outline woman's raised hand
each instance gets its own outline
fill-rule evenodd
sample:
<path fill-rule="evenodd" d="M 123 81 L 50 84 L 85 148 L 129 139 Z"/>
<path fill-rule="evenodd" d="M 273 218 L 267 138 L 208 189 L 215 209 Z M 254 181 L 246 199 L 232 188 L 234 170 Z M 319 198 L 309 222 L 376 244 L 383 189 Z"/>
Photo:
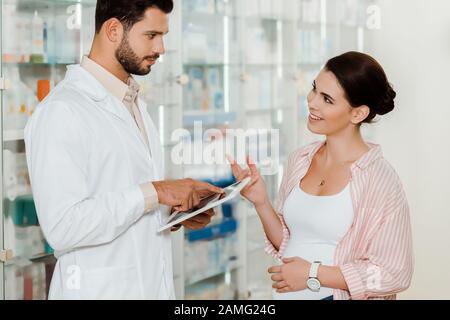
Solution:
<path fill-rule="evenodd" d="M 227 158 L 230 163 L 233 174 L 238 181 L 241 181 L 248 177 L 252 177 L 250 183 L 241 191 L 241 195 L 252 203 L 257 207 L 261 206 L 267 203 L 269 199 L 268 198 L 267 191 L 265 183 L 256 166 L 256 165 L 248 155 L 247 160 L 248 169 L 244 169 L 237 163 L 235 159 L 229 155 L 227 155 Z"/>

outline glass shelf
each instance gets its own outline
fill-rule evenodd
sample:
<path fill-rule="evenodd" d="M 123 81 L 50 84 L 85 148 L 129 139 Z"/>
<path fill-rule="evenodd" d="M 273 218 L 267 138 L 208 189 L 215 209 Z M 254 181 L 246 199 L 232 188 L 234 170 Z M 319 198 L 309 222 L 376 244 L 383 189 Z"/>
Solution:
<path fill-rule="evenodd" d="M 223 18 L 227 17 L 231 19 L 238 19 L 239 17 L 233 14 L 221 13 L 213 13 L 201 12 L 197 12 L 193 11 L 195 12 L 190 12 L 183 15 L 183 19 L 184 19 L 188 21 L 192 20 L 194 21 L 209 20 L 213 20 L 213 22 L 219 23 L 223 23 Z"/>
<path fill-rule="evenodd" d="M 240 265 L 239 261 L 235 260 L 236 261 L 231 261 L 225 266 L 214 268 L 204 271 L 200 271 L 195 275 L 185 279 L 185 283 L 187 286 L 191 286 L 196 284 L 200 282 L 217 276 L 225 273 L 233 271 L 239 268 L 241 268 L 241 263 Z"/>
<path fill-rule="evenodd" d="M 239 18 L 250 21 L 253 20 L 260 20 L 268 21 L 276 23 L 276 22 L 291 23 L 295 23 L 296 21 L 297 20 L 293 17 L 288 17 L 280 15 L 265 15 L 261 16 L 255 15 L 249 15 L 245 16 L 240 16 Z"/>
<path fill-rule="evenodd" d="M 205 63 L 199 62 L 187 62 L 183 64 L 183 66 L 185 69 L 196 68 L 215 68 L 234 67 L 239 67 L 243 65 L 240 63 L 226 63 L 228 64 L 222 63 L 213 63 L 203 62 Z"/>
<path fill-rule="evenodd" d="M 322 62 L 303 62 L 299 61 L 297 65 L 300 67 L 320 67 L 324 65 L 324 62 L 320 61 Z"/>
<path fill-rule="evenodd" d="M 292 17 L 288 17 L 280 15 L 263 15 L 263 16 L 251 14 L 251 15 L 236 14 L 218 13 L 193 12 L 192 12 L 185 14 L 185 19 L 190 20 L 197 20 L 201 19 L 214 20 L 218 23 L 223 23 L 221 19 L 225 17 L 236 20 L 245 20 L 249 21 L 256 20 L 262 21 L 261 20 L 271 21 L 275 22 L 280 21 L 288 23 L 295 23 L 296 19 Z"/>
<path fill-rule="evenodd" d="M 2 26 L 0 59 L 2 64 L 2 76 L 5 81 L 6 90 L 1 92 L 2 118 L 2 132 L 3 146 L 2 150 L 3 204 L 1 216 L 2 240 L 1 245 L 14 253 L 14 258 L 6 263 L 4 269 L 0 270 L 2 278 L 0 282 L 0 297 L 19 299 L 45 299 L 48 292 L 48 287 L 55 260 L 38 224 L 36 209 L 32 195 L 26 159 L 24 139 L 24 127 L 38 104 L 52 88 L 62 80 L 67 66 L 77 63 L 91 41 L 90 32 L 93 37 L 95 0 L 3 0 L 1 15 Z"/>
<path fill-rule="evenodd" d="M 53 254 L 49 253 L 41 253 L 43 254 L 39 254 L 29 257 L 22 256 L 20 257 L 16 257 L 12 259 L 5 263 L 5 266 L 10 266 L 27 263 L 32 263 L 45 262 L 52 261 L 50 262 L 56 261 L 56 259 Z"/>
<path fill-rule="evenodd" d="M 244 63 L 243 66 L 249 68 L 281 68 L 279 67 L 286 68 L 295 69 L 297 65 L 295 62 L 289 63 L 290 62 L 284 63 L 268 62 L 266 63 Z"/>
<path fill-rule="evenodd" d="M 24 139 L 24 130 L 7 130 L 3 132 L 3 141 L 5 142 L 20 141 Z"/>
<path fill-rule="evenodd" d="M 266 113 L 283 111 L 287 111 L 292 109 L 292 107 L 288 106 L 283 106 L 285 107 L 281 107 L 263 108 L 255 108 L 245 107 L 245 112 L 250 115 L 255 114 L 253 115 L 258 115 L 258 113 Z"/>
<path fill-rule="evenodd" d="M 222 273 L 199 282 L 194 285 L 186 287 L 185 294 L 185 300 L 195 300 L 193 301 L 204 300 L 209 301 L 222 300 L 226 301 L 240 299 L 245 299 L 246 295 L 238 291 L 239 289 L 239 270 L 233 270 L 229 272 Z"/>
<path fill-rule="evenodd" d="M 323 22 L 319 21 L 315 22 L 308 22 L 298 21 L 297 23 L 297 27 L 300 29 L 311 29 L 311 28 L 315 29 L 319 29 L 324 27 L 327 28 L 337 28 L 344 25 L 343 23 L 335 22 Z"/>
<path fill-rule="evenodd" d="M 228 123 L 236 121 L 238 115 L 234 112 L 209 111 L 199 111 L 193 110 L 195 111 L 185 111 L 184 114 L 184 121 L 183 119 L 184 126 L 189 127 L 193 126 L 195 123 L 200 121 L 204 126 L 208 126 L 213 125 Z"/>
<path fill-rule="evenodd" d="M 96 0 L 4 0 L 3 3 L 8 5 L 12 4 L 13 5 L 17 5 L 18 9 L 22 11 L 29 10 L 36 10 L 43 9 L 43 10 L 47 9 L 51 6 L 56 6 L 54 5 L 62 6 L 73 5 L 77 4 L 85 6 L 96 6 Z"/>
<path fill-rule="evenodd" d="M 73 62 L 67 62 L 49 63 L 45 63 L 21 62 L 4 62 L 3 66 L 8 67 L 57 67 L 66 67 L 70 65 L 78 63 L 75 61 L 71 61 Z"/>

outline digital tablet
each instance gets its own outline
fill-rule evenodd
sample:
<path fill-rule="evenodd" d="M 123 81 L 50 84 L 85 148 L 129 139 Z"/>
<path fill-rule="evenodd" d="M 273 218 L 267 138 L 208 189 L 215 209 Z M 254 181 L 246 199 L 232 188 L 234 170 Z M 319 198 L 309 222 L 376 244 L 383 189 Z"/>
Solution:
<path fill-rule="evenodd" d="M 236 197 L 248 184 L 252 179 L 249 177 L 239 182 L 234 184 L 223 189 L 225 193 L 223 194 L 214 194 L 201 200 L 198 206 L 186 212 L 182 212 L 176 211 L 171 214 L 166 223 L 166 224 L 159 229 L 158 232 L 162 232 L 198 215 L 218 206 Z"/>

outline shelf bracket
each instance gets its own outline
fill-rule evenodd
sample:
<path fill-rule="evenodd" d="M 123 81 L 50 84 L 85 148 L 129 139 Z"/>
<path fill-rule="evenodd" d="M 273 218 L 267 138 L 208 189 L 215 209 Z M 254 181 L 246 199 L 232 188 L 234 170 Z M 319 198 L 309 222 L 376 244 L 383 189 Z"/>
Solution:
<path fill-rule="evenodd" d="M 5 249 L 0 251 L 0 262 L 4 262 L 5 263 L 12 259 L 13 257 L 13 252 L 14 251 Z"/>

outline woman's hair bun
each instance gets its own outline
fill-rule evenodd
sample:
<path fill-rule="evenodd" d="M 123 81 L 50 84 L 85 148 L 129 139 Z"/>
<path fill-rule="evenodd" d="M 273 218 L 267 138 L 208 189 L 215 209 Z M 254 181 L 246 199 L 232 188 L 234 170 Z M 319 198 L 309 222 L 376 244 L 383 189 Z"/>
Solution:
<path fill-rule="evenodd" d="M 388 84 L 388 87 L 384 96 L 379 106 L 375 110 L 378 115 L 385 115 L 391 112 L 395 109 L 395 99 L 397 95 L 397 94 L 392 87 L 392 85 Z"/>

